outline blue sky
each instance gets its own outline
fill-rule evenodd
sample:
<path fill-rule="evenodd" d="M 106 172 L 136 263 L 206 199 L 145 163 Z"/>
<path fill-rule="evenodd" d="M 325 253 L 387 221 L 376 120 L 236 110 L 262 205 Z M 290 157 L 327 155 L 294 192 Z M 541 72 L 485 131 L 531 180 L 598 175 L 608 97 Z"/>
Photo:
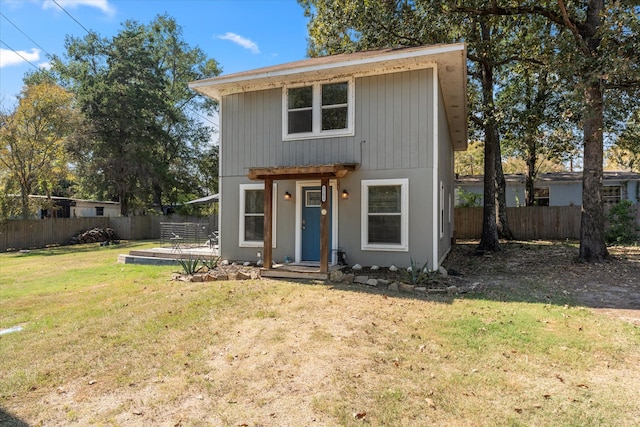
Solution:
<path fill-rule="evenodd" d="M 158 14 L 166 13 L 174 18 L 183 29 L 183 37 L 190 46 L 199 46 L 209 57 L 218 61 L 225 74 L 303 59 L 306 55 L 308 19 L 304 17 L 303 8 L 294 0 L 60 0 L 0 0 L 0 104 L 4 107 L 14 106 L 15 97 L 20 91 L 24 74 L 48 63 L 48 54 L 63 56 L 65 35 L 81 37 L 87 34 L 84 27 L 106 37 L 111 37 L 119 32 L 122 22 L 133 19 L 148 25 Z M 13 52 L 18 51 L 24 59 Z"/>

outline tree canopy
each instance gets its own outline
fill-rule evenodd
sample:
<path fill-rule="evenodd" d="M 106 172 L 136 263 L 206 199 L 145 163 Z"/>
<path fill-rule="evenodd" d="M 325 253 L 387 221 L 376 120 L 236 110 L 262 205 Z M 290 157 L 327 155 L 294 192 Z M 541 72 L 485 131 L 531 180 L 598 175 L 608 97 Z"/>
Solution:
<path fill-rule="evenodd" d="M 500 132 L 510 128 L 513 138 L 530 147 L 523 150 L 533 164 L 540 150 L 530 144 L 538 143 L 546 130 L 549 137 L 562 137 L 563 145 L 572 140 L 570 133 L 582 127 L 583 165 L 583 212 L 581 226 L 580 258 L 585 261 L 600 261 L 607 256 L 601 188 L 603 173 L 603 131 L 615 131 L 614 124 L 625 123 L 637 96 L 640 79 L 640 7 L 629 1 L 612 1 L 596 0 L 569 2 L 564 0 L 499 0 L 490 2 L 471 0 L 451 0 L 440 2 L 397 0 L 299 0 L 311 20 L 309 27 L 309 54 L 318 55 L 382 47 L 464 41 L 468 44 L 469 58 L 470 129 L 481 131 L 473 137 L 485 141 L 485 209 L 481 249 L 498 249 L 494 194 L 500 183 Z M 502 96 L 509 91 L 519 96 Z"/>
<path fill-rule="evenodd" d="M 106 39 L 93 32 L 82 38 L 67 37 L 65 56 L 52 58 L 52 71 L 64 86 L 76 95 L 78 104 L 91 126 L 83 137 L 77 139 L 72 151 L 77 161 L 78 173 L 83 177 L 82 188 L 96 197 L 121 201 L 121 215 L 127 215 L 139 207 L 154 205 L 158 207 L 193 197 L 200 151 L 210 149 L 212 129 L 202 123 L 202 118 L 213 111 L 214 103 L 188 90 L 188 81 L 219 75 L 220 70 L 216 61 L 208 58 L 199 48 L 190 46 L 182 39 L 182 28 L 170 17 L 162 15 L 147 25 L 134 21 L 125 21 L 120 32 L 111 39 Z"/>
<path fill-rule="evenodd" d="M 52 83 L 42 83 L 32 86 L 26 86 L 18 98 L 18 105 L 14 113 L 4 114 L 0 131 L 0 173 L 5 195 L 17 190 L 21 203 L 20 215 L 26 220 L 31 213 L 29 196 L 39 190 L 50 197 L 55 184 L 69 175 L 67 150 L 70 137 L 81 124 L 81 117 L 75 106 L 72 94 Z"/>

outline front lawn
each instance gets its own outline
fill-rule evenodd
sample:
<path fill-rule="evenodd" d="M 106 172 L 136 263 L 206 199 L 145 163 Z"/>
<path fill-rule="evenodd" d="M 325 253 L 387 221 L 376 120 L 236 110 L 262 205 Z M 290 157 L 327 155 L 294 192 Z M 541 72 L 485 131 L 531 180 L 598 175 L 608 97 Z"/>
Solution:
<path fill-rule="evenodd" d="M 537 303 L 536 298 L 494 296 L 491 292 L 453 296 L 421 296 L 388 293 L 364 287 L 306 282 L 262 280 L 186 283 L 171 280 L 171 274 L 180 268 L 116 264 L 117 254 L 141 247 L 152 247 L 154 243 L 126 243 L 120 246 L 85 245 L 0 255 L 0 330 L 21 325 L 22 331 L 0 335 L 0 425 L 61 425 L 272 426 L 295 425 L 443 425 L 630 426 L 640 424 L 640 327 L 572 304 L 567 294 L 552 295 Z M 524 277 L 501 272 L 503 281 L 521 280 L 528 286 L 545 276 Z M 540 286 L 531 286 L 532 292 L 540 293 Z"/>

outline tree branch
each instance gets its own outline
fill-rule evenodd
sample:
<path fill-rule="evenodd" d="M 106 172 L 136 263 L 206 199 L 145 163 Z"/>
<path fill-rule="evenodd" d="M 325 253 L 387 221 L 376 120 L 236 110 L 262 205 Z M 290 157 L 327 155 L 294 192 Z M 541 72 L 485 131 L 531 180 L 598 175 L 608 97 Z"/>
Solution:
<path fill-rule="evenodd" d="M 580 45 L 583 51 L 586 46 L 581 36 L 586 30 L 585 25 L 579 22 L 572 22 L 568 15 L 563 0 L 558 0 L 559 8 L 564 11 L 561 15 L 539 5 L 531 6 L 500 7 L 493 1 L 490 6 L 484 7 L 469 7 L 455 6 L 452 10 L 456 12 L 470 13 L 485 16 L 495 15 L 500 16 L 531 15 L 535 15 L 542 16 L 559 25 L 570 30 Z"/>

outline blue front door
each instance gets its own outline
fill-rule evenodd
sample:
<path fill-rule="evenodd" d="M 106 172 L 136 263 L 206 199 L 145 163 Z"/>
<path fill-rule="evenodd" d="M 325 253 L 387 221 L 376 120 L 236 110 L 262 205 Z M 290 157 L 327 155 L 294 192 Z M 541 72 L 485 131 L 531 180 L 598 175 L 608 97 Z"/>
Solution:
<path fill-rule="evenodd" d="M 302 261 L 320 261 L 320 229 L 321 207 L 321 188 L 318 186 L 314 187 L 302 187 Z M 331 250 L 331 231 L 332 227 L 331 214 L 331 191 L 328 191 L 329 195 L 329 207 L 328 211 L 329 219 L 329 247 Z"/>

